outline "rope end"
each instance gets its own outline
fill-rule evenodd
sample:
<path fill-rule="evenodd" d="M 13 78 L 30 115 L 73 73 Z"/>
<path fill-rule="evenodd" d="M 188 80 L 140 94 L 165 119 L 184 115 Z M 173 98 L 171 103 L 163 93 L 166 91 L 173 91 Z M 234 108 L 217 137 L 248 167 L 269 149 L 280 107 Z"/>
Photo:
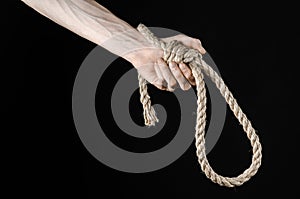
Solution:
<path fill-rule="evenodd" d="M 156 122 L 160 122 L 159 121 L 157 117 L 156 113 L 153 107 L 151 106 L 150 110 L 148 109 L 144 109 L 144 117 L 145 125 L 149 127 L 151 126 L 155 126 Z"/>

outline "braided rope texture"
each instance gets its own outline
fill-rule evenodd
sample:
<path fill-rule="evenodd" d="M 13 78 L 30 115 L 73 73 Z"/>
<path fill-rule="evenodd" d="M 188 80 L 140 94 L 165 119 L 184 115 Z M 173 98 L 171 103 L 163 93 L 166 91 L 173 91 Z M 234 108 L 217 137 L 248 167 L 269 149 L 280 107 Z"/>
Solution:
<path fill-rule="evenodd" d="M 230 91 L 222 79 L 202 58 L 202 55 L 197 50 L 186 47 L 180 42 L 175 40 L 167 43 L 159 39 L 144 25 L 140 24 L 137 28 L 149 42 L 164 50 L 164 55 L 163 59 L 167 62 L 173 61 L 177 63 L 183 62 L 187 64 L 191 69 L 196 81 L 197 99 L 197 115 L 195 131 L 195 136 L 196 154 L 202 170 L 210 180 L 222 186 L 231 187 L 239 186 L 248 181 L 253 176 L 256 174 L 261 164 L 262 156 L 262 148 L 258 137 L 251 123 L 241 109 Z M 245 133 L 250 141 L 252 148 L 252 162 L 249 168 L 244 171 L 243 173 L 236 177 L 224 177 L 216 173 L 211 167 L 206 157 L 205 140 L 206 112 L 206 101 L 207 103 L 205 84 L 202 71 L 212 80 L 224 98 L 237 119 L 242 126 Z M 147 91 L 147 81 L 140 75 L 138 75 L 140 90 L 140 100 L 143 105 L 144 113 L 145 125 L 150 126 L 155 125 L 155 122 L 158 122 L 155 112 L 151 104 L 150 98 Z"/>

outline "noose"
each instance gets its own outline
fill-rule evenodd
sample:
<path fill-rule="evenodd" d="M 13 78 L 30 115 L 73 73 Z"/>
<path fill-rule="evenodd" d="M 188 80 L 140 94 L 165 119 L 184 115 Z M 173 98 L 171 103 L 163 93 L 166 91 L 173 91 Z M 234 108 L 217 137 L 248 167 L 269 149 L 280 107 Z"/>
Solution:
<path fill-rule="evenodd" d="M 191 69 L 196 81 L 197 99 L 197 114 L 195 131 L 195 137 L 196 153 L 202 170 L 208 178 L 222 186 L 232 187 L 241 185 L 247 181 L 256 174 L 261 164 L 262 156 L 262 148 L 257 135 L 250 122 L 239 106 L 236 100 L 222 79 L 202 58 L 202 55 L 197 50 L 186 47 L 180 42 L 175 40 L 167 43 L 157 38 L 147 27 L 141 24 L 137 28 L 147 40 L 156 46 L 163 49 L 164 53 L 163 59 L 168 63 L 171 61 L 178 63 L 182 62 L 188 65 Z M 224 177 L 216 173 L 211 167 L 207 159 L 205 150 L 205 136 L 206 114 L 206 101 L 207 103 L 205 84 L 202 71 L 215 83 L 215 84 L 239 122 L 243 127 L 243 129 L 251 143 L 252 149 L 252 162 L 249 168 L 244 171 L 243 173 L 236 177 Z M 154 125 L 158 120 L 156 116 L 155 111 L 151 105 L 151 101 L 147 91 L 147 81 L 140 75 L 138 75 L 140 90 L 140 100 L 143 106 L 145 125 L 150 126 Z"/>

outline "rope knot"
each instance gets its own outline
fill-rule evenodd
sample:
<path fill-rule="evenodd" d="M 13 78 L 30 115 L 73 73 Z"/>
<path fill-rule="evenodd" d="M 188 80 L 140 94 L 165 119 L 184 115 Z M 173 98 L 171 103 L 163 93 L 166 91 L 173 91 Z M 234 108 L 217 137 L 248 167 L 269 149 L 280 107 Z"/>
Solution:
<path fill-rule="evenodd" d="M 195 49 L 189 48 L 185 46 L 182 42 L 175 40 L 169 42 L 162 46 L 164 53 L 163 59 L 168 63 L 172 61 L 179 63 L 183 62 L 187 64 L 191 62 L 195 59 L 199 57 L 200 58 L 202 58 L 201 54 Z"/>

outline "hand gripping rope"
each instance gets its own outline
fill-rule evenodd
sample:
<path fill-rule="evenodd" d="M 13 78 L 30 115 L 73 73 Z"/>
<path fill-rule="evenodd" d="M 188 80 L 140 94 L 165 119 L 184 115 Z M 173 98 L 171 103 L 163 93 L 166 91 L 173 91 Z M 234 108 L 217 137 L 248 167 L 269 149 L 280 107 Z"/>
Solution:
<path fill-rule="evenodd" d="M 232 187 L 241 185 L 247 181 L 256 174 L 261 164 L 262 154 L 262 148 L 257 135 L 250 122 L 239 106 L 236 100 L 222 79 L 202 58 L 202 55 L 197 50 L 186 47 L 180 42 L 175 40 L 167 43 L 155 37 L 151 31 L 147 27 L 142 24 L 140 24 L 137 29 L 144 35 L 147 40 L 156 46 L 162 48 L 164 52 L 164 56 L 163 58 L 168 64 L 171 60 L 177 63 L 183 62 L 189 66 L 196 81 L 197 99 L 197 112 L 195 140 L 197 157 L 202 170 L 208 178 L 222 186 Z M 217 87 L 241 125 L 243 126 L 243 129 L 251 143 L 252 149 L 252 162 L 249 168 L 244 171 L 243 173 L 236 177 L 224 177 L 216 173 L 211 167 L 207 159 L 205 150 L 205 136 L 206 114 L 206 100 L 207 102 L 205 84 L 203 77 L 203 72 L 214 82 Z M 140 90 L 140 100 L 143 106 L 144 112 L 145 125 L 151 126 L 158 122 L 155 112 L 151 104 L 150 98 L 147 91 L 147 81 L 140 75 L 138 75 Z"/>

